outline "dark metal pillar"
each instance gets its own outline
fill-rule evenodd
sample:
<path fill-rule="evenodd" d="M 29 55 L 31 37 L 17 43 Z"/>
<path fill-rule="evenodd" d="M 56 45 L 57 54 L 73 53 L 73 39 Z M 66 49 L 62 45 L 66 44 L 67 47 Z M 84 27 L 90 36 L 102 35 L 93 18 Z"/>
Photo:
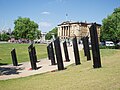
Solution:
<path fill-rule="evenodd" d="M 64 70 L 64 68 L 62 56 L 60 44 L 59 38 L 57 38 L 54 42 L 56 55 L 57 62 L 58 68 L 58 70 Z"/>
<path fill-rule="evenodd" d="M 34 45 L 33 49 L 34 61 L 37 62 L 37 58 L 35 46 Z"/>
<path fill-rule="evenodd" d="M 70 61 L 68 51 L 66 41 L 64 41 L 63 46 L 65 57 L 66 60 L 64 61 L 69 62 Z"/>
<path fill-rule="evenodd" d="M 93 65 L 94 63 L 93 67 L 96 68 L 100 68 L 101 67 L 101 63 L 100 54 L 98 40 L 98 36 L 97 32 L 96 23 L 93 23 L 91 27 L 90 28 L 91 43 L 92 47 L 93 61 Z"/>
<path fill-rule="evenodd" d="M 87 36 L 88 37 L 83 37 L 84 45 L 85 49 L 84 47 L 87 58 L 87 62 L 89 60 L 91 60 L 90 51 L 89 44 L 89 40 L 88 42 L 89 37 Z"/>
<path fill-rule="evenodd" d="M 89 37 L 87 37 L 89 36 L 85 37 L 85 41 L 86 51 L 87 61 L 91 60 L 90 50 L 89 45 L 89 39 L 88 41 Z"/>
<path fill-rule="evenodd" d="M 13 66 L 18 66 L 18 64 L 16 54 L 15 47 L 13 50 L 12 48 L 11 54 L 12 58 Z"/>
<path fill-rule="evenodd" d="M 85 41 L 85 37 L 83 37 L 82 40 L 83 44 L 84 56 L 88 56 L 85 54 L 87 53 L 86 50 Z"/>
<path fill-rule="evenodd" d="M 31 66 L 33 70 L 36 70 L 37 68 L 36 62 L 34 58 L 33 48 L 33 44 L 31 44 L 28 48 L 29 55 L 30 59 Z"/>
<path fill-rule="evenodd" d="M 56 65 L 54 53 L 52 41 L 49 45 L 49 52 L 51 61 L 51 65 Z"/>
<path fill-rule="evenodd" d="M 81 64 L 80 61 L 79 53 L 78 48 L 76 36 L 73 38 L 73 47 L 75 59 L 75 64 L 77 65 Z"/>
<path fill-rule="evenodd" d="M 47 50 L 48 58 L 50 61 L 50 49 L 49 51 L 50 47 L 50 43 L 47 47 Z"/>

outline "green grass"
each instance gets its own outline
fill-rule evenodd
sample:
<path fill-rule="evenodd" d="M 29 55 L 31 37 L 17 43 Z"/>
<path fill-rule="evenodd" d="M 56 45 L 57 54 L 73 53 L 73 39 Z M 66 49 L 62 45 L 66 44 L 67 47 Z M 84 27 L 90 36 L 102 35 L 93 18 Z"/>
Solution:
<path fill-rule="evenodd" d="M 13 47 L 14 49 L 15 47 L 16 51 L 18 62 L 24 62 L 29 61 L 29 59 L 28 48 L 29 44 L 12 44 L 9 43 L 5 44 L 0 44 L 0 62 L 1 66 L 3 64 L 11 64 L 12 62 L 11 55 L 11 51 Z M 35 44 L 36 51 L 38 59 L 44 58 L 47 57 L 46 45 L 42 44 Z"/>
<path fill-rule="evenodd" d="M 108 49 L 103 49 L 101 50 L 102 68 L 97 69 L 93 69 L 92 65 L 92 61 L 86 61 L 86 59 L 83 55 L 83 50 L 81 53 L 80 51 L 81 59 L 81 65 L 76 65 L 78 66 L 73 65 L 69 66 L 66 70 L 54 72 L 42 74 L 35 75 L 27 77 L 16 79 L 6 80 L 0 81 L 0 90 L 120 90 L 120 50 Z"/>

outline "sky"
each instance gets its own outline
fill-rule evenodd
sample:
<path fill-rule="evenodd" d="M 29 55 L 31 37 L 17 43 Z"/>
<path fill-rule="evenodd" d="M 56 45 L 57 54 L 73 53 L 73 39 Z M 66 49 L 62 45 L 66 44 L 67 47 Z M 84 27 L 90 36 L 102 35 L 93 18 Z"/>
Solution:
<path fill-rule="evenodd" d="M 120 7 L 120 0 L 0 0 L 0 30 L 2 30 L 10 28 L 13 30 L 14 30 L 14 21 L 20 16 L 24 18 L 25 17 L 29 18 L 33 21 L 37 23 L 39 26 L 39 30 L 41 30 L 43 32 L 48 32 L 59 24 L 65 21 L 76 21 L 83 22 L 87 21 L 89 23 L 96 22 L 100 24 L 102 24 L 102 20 L 112 13 L 114 9 Z"/>

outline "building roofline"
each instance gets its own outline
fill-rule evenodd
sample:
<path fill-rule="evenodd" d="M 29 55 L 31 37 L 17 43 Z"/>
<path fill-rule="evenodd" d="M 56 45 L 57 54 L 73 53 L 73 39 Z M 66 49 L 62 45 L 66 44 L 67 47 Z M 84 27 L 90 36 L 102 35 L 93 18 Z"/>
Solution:
<path fill-rule="evenodd" d="M 82 22 L 76 22 L 66 21 L 64 22 L 63 22 L 57 26 L 59 26 L 69 24 L 69 25 L 72 24 L 77 24 L 88 25 L 92 25 L 92 23 Z M 101 24 L 96 23 L 97 26 L 101 26 Z"/>

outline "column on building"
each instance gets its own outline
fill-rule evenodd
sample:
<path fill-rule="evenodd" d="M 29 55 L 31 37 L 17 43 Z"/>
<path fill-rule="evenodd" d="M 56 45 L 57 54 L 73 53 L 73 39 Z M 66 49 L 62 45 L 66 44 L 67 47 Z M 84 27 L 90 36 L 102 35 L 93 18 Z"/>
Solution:
<path fill-rule="evenodd" d="M 58 27 L 58 37 L 60 37 L 60 27 Z"/>
<path fill-rule="evenodd" d="M 64 40 L 65 38 L 65 34 L 66 36 L 65 29 L 66 31 L 66 26 L 64 26 Z"/>
<path fill-rule="evenodd" d="M 68 26 L 66 26 L 66 40 L 68 37 Z"/>
<path fill-rule="evenodd" d="M 61 34 L 61 27 L 58 27 L 58 35 L 60 38 Z"/>
<path fill-rule="evenodd" d="M 67 36 L 67 26 L 65 26 L 65 40 Z"/>
<path fill-rule="evenodd" d="M 70 26 L 61 26 L 61 36 L 60 34 L 61 38 L 61 39 L 65 39 L 70 37 Z"/>
<path fill-rule="evenodd" d="M 66 36 L 67 26 L 65 26 L 65 38 L 66 40 Z"/>
<path fill-rule="evenodd" d="M 64 37 L 64 26 L 62 26 L 62 40 Z"/>
<path fill-rule="evenodd" d="M 64 38 L 62 39 L 65 39 L 65 25 L 64 28 L 64 36 L 63 34 Z"/>
<path fill-rule="evenodd" d="M 68 36 L 68 26 L 66 26 L 66 39 Z"/>
<path fill-rule="evenodd" d="M 65 28 L 61 27 L 62 28 L 61 33 L 62 31 L 61 35 L 61 39 L 63 39 L 63 33 L 64 35 L 63 30 Z"/>
<path fill-rule="evenodd" d="M 70 38 L 70 26 L 68 26 L 68 35 Z"/>

